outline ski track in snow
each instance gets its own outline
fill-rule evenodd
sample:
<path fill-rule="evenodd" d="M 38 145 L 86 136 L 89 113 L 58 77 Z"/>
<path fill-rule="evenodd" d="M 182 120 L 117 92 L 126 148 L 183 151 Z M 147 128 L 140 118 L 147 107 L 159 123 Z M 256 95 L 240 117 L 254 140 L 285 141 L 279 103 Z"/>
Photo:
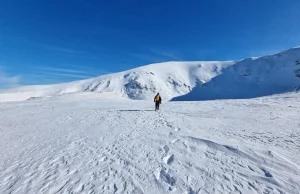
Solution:
<path fill-rule="evenodd" d="M 196 102 L 171 102 L 163 104 L 159 112 L 153 111 L 153 104 L 145 101 L 115 100 L 111 101 L 94 98 L 85 99 L 85 97 L 75 95 L 20 102 L 0 104 L 0 165 L 0 193 L 148 193 L 185 193 L 189 194 L 208 193 L 300 193 L 300 163 L 299 98 L 297 94 L 285 95 L 245 100 L 236 100 Z"/>

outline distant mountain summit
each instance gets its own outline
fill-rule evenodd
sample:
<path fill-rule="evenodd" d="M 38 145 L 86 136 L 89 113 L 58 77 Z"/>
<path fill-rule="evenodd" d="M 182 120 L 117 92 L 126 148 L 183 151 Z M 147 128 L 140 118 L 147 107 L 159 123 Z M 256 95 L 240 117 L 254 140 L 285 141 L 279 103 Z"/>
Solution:
<path fill-rule="evenodd" d="M 3 91 L 0 94 L 0 101 L 6 101 L 25 100 L 35 98 L 40 98 L 70 93 L 81 92 L 94 92 L 113 95 L 120 97 L 138 100 L 150 100 L 158 91 L 165 100 L 178 100 L 193 101 L 202 100 L 225 99 L 251 98 L 256 97 L 284 93 L 300 89 L 300 48 L 294 48 L 277 54 L 256 58 L 250 58 L 238 61 L 207 61 L 185 62 L 170 62 L 153 64 L 118 73 L 106 75 L 86 80 L 54 85 L 26 86 Z"/>

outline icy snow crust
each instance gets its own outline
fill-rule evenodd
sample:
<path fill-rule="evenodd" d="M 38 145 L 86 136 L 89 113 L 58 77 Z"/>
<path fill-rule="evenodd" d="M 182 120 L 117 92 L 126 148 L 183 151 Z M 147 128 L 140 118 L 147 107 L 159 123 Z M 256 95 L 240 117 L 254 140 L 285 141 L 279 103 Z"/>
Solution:
<path fill-rule="evenodd" d="M 296 194 L 300 192 L 300 139 L 299 122 L 300 96 L 296 94 L 288 94 L 245 100 L 226 100 L 191 102 L 163 102 L 160 112 L 155 112 L 153 101 L 135 101 L 94 93 L 75 93 L 44 99 L 33 99 L 21 102 L 8 102 L 0 104 L 0 193 L 11 193 L 15 194 L 32 193 L 168 193 L 250 193 L 281 193 Z"/>

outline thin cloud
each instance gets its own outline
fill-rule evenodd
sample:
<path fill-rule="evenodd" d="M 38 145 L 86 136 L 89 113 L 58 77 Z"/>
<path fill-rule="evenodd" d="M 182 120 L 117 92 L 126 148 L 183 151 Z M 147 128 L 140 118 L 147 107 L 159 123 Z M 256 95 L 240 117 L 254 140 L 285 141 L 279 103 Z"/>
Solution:
<path fill-rule="evenodd" d="M 51 83 L 61 83 L 69 81 L 71 81 L 79 79 L 87 79 L 103 75 L 108 73 L 110 73 L 104 70 L 98 70 L 93 68 L 82 66 L 75 66 L 75 68 L 62 67 L 42 66 L 34 66 L 36 67 L 31 67 L 31 76 L 27 76 L 31 78 L 28 80 L 32 80 L 32 76 L 33 77 L 39 77 L 39 82 L 44 83 L 44 82 Z M 41 83 L 36 83 L 39 84 Z"/>
<path fill-rule="evenodd" d="M 90 78 L 96 76 L 96 75 L 89 73 L 84 72 L 84 71 L 75 70 L 61 69 L 54 69 L 56 68 L 50 69 L 49 67 L 48 71 L 45 67 L 45 69 L 40 69 L 32 71 L 31 75 L 32 74 L 35 74 L 40 75 L 43 80 L 43 77 L 57 78 L 57 81 L 60 82 L 60 80 L 64 81 L 64 78 L 76 78 L 85 79 Z"/>
<path fill-rule="evenodd" d="M 150 49 L 150 52 L 154 55 L 155 55 L 159 56 L 168 60 L 172 60 L 181 61 L 184 60 L 176 54 L 172 52 L 168 52 L 160 50 L 154 49 Z"/>
<path fill-rule="evenodd" d="M 151 55 L 146 53 L 128 53 L 127 55 L 136 59 L 142 60 L 148 62 L 152 63 L 155 62 L 160 62 L 162 59 L 156 56 Z"/>
<path fill-rule="evenodd" d="M 26 39 L 18 37 L 14 37 L 14 40 L 16 40 L 20 42 L 21 43 L 29 45 L 40 48 L 46 50 L 54 52 L 59 54 L 68 55 L 80 55 L 85 54 L 85 52 L 77 49 L 66 47 L 63 46 L 50 44 L 38 42 L 28 39 Z"/>
<path fill-rule="evenodd" d="M 45 67 L 41 66 L 42 67 L 37 67 L 34 69 L 38 70 L 50 72 L 62 72 L 66 73 L 81 74 L 88 74 L 88 72 L 86 71 L 74 69 L 60 68 L 49 67 Z"/>
<path fill-rule="evenodd" d="M 76 68 L 60 67 L 42 66 L 35 66 L 31 68 L 32 70 L 33 71 L 42 73 L 47 74 L 59 73 L 63 73 L 77 75 L 89 77 L 92 76 L 97 76 L 105 74 L 112 73 L 110 72 L 105 70 L 88 67 L 84 66 L 76 65 Z"/>
<path fill-rule="evenodd" d="M 135 58 L 138 59 L 152 63 L 162 62 L 169 61 L 184 61 L 183 56 L 182 58 L 182 54 L 183 53 L 179 54 L 176 52 L 172 52 L 168 50 L 165 50 L 153 48 L 143 48 L 143 47 L 141 48 L 142 52 L 131 53 L 127 53 L 127 55 Z"/>
<path fill-rule="evenodd" d="M 9 75 L 5 72 L 4 72 L 3 68 L 0 67 L 0 88 L 7 88 L 16 87 L 20 85 L 21 78 L 22 77 L 18 75 L 16 76 L 11 76 Z"/>
<path fill-rule="evenodd" d="M 94 76 L 75 74 L 70 73 L 48 72 L 42 71 L 40 72 L 32 72 L 28 74 L 24 75 L 24 79 L 23 80 L 25 83 L 25 85 L 35 85 L 52 84 L 56 84 L 68 82 L 77 80 L 86 79 L 93 77 Z"/>
<path fill-rule="evenodd" d="M 74 55 L 80 55 L 85 53 L 82 51 L 77 50 L 69 48 L 56 46 L 48 46 L 44 45 L 43 47 L 48 50 L 56 52 L 61 54 Z"/>
<path fill-rule="evenodd" d="M 58 76 L 63 77 L 67 77 L 71 78 L 69 77 L 76 78 L 82 78 L 87 79 L 85 78 L 89 78 L 92 76 L 84 75 L 75 74 L 65 73 L 51 73 L 47 75 L 52 76 Z"/>
<path fill-rule="evenodd" d="M 100 69 L 88 66 L 78 65 L 75 66 L 79 69 L 84 69 L 84 71 L 90 75 L 97 76 L 98 76 L 109 74 L 113 72 L 104 69 Z"/>
<path fill-rule="evenodd" d="M 147 62 L 154 63 L 158 62 L 173 61 L 183 61 L 183 59 L 179 56 L 174 53 L 163 51 L 162 51 L 155 49 L 149 49 L 148 51 L 141 53 L 130 53 L 126 54 L 129 55 L 131 57 L 142 60 Z"/>
<path fill-rule="evenodd" d="M 249 57 L 259 57 L 268 55 L 272 55 L 280 52 L 285 49 L 264 49 L 266 50 L 262 50 L 250 51 L 248 53 Z"/>

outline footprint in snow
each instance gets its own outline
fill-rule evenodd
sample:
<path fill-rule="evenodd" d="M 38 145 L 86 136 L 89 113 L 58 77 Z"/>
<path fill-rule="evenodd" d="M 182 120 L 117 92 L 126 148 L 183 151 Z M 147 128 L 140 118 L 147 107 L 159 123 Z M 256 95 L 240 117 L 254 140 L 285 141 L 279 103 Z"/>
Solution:
<path fill-rule="evenodd" d="M 168 165 L 172 164 L 172 163 L 174 160 L 174 156 L 172 153 L 171 155 L 167 155 L 167 156 L 163 158 L 164 163 Z"/>
<path fill-rule="evenodd" d="M 157 175 L 156 176 L 157 180 L 162 180 L 166 183 L 171 186 L 174 186 L 176 181 L 175 180 L 171 174 L 169 173 L 164 169 L 160 169 Z"/>
<path fill-rule="evenodd" d="M 166 154 L 169 152 L 169 147 L 166 145 L 164 145 L 162 149 L 163 149 L 165 155 Z"/>

